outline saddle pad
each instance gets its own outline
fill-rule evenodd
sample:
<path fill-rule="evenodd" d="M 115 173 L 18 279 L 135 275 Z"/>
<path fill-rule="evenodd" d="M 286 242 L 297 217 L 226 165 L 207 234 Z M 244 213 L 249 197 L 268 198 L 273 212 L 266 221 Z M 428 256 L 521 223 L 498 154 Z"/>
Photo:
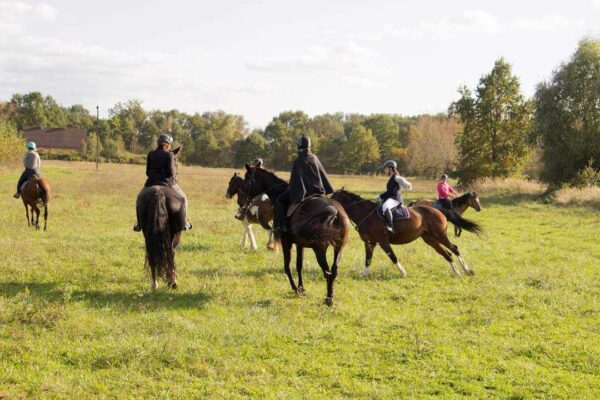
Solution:
<path fill-rule="evenodd" d="M 392 213 L 394 221 L 408 219 L 410 218 L 410 213 L 407 207 L 401 205 L 392 209 Z M 386 220 L 386 219 L 382 212 L 380 208 L 378 206 L 377 213 L 378 215 L 381 219 Z"/>

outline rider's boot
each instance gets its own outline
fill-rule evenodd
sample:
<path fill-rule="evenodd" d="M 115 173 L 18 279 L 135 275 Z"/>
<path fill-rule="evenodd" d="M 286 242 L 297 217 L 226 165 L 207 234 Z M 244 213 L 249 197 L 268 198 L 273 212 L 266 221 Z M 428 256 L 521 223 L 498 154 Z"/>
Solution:
<path fill-rule="evenodd" d="M 392 211 L 393 210 L 389 209 L 385 211 L 386 222 L 386 226 L 387 230 L 391 233 L 394 233 L 394 224 Z"/>
<path fill-rule="evenodd" d="M 20 192 L 16 192 L 13 196 L 14 198 L 18 199 L 20 196 Z"/>

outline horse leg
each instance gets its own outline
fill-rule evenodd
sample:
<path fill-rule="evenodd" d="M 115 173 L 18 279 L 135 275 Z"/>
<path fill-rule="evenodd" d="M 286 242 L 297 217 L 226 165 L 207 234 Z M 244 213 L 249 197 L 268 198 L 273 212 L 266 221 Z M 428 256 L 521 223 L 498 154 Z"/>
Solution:
<path fill-rule="evenodd" d="M 298 291 L 293 279 L 291 272 L 290 266 L 291 256 L 291 252 L 292 244 L 290 240 L 286 238 L 282 238 L 281 242 L 284 258 L 284 270 L 287 276 L 293 291 L 297 293 Z"/>
<path fill-rule="evenodd" d="M 462 232 L 462 228 L 455 226 L 454 227 L 454 232 L 456 237 L 460 237 Z"/>
<path fill-rule="evenodd" d="M 48 209 L 48 204 L 44 204 L 44 231 L 47 231 L 47 227 Z"/>
<path fill-rule="evenodd" d="M 28 206 L 24 201 L 24 204 L 26 212 L 26 217 L 29 228 L 31 225 L 29 215 L 29 210 Z"/>
<path fill-rule="evenodd" d="M 460 252 L 458 248 L 455 244 L 451 243 L 446 235 L 443 235 L 440 241 L 440 243 L 444 245 L 447 248 L 454 254 L 456 255 L 465 273 L 466 274 L 471 276 L 475 274 L 474 273 L 469 267 L 461 256 Z"/>
<path fill-rule="evenodd" d="M 244 228 L 244 230 L 240 241 L 240 245 L 243 249 L 245 247 L 247 239 L 247 233 L 248 221 L 245 219 L 244 218 L 241 222 Z"/>
<path fill-rule="evenodd" d="M 158 283 L 156 271 L 154 267 L 150 266 L 151 272 L 151 289 L 152 291 L 156 291 L 158 287 Z M 149 265 L 148 261 L 148 257 L 146 254 L 145 261 L 145 266 L 147 266 Z"/>
<path fill-rule="evenodd" d="M 363 277 L 367 277 L 369 274 L 369 270 L 373 255 L 373 251 L 375 246 L 376 246 L 376 243 L 368 241 L 364 242 L 366 256 L 365 259 L 365 265 L 363 273 L 360 275 Z"/>
<path fill-rule="evenodd" d="M 248 224 L 247 229 L 248 235 L 250 239 L 251 248 L 254 250 L 257 250 L 258 248 L 255 237 L 253 233 L 251 224 Z"/>
<path fill-rule="evenodd" d="M 431 234 L 427 232 L 422 235 L 423 240 L 429 245 L 437 251 L 450 265 L 452 269 L 456 276 L 460 277 L 461 275 L 456 265 L 453 261 L 451 253 L 442 247 L 440 242 Z"/>
<path fill-rule="evenodd" d="M 269 237 L 267 245 L 267 249 L 271 250 L 272 251 L 278 251 L 277 244 L 274 239 L 274 235 L 272 230 L 273 229 L 269 230 Z"/>
<path fill-rule="evenodd" d="M 305 292 L 303 285 L 302 273 L 303 265 L 303 258 L 304 248 L 300 246 L 296 245 L 296 268 L 298 276 L 298 280 L 297 293 L 300 296 L 304 296 Z"/>
<path fill-rule="evenodd" d="M 313 249 L 318 262 L 324 274 L 327 284 L 327 296 L 325 299 L 324 304 L 328 306 L 333 306 L 333 284 L 334 280 L 333 275 L 329 268 L 326 256 L 326 252 L 327 248 L 319 246 Z"/>
<path fill-rule="evenodd" d="M 35 209 L 36 217 L 35 226 L 36 230 L 40 230 L 39 222 L 40 212 L 41 212 L 38 206 L 36 204 Z"/>
<path fill-rule="evenodd" d="M 174 251 L 177 248 L 180 243 L 181 239 L 182 232 L 181 231 L 177 233 L 173 236 L 172 244 L 173 246 Z"/>
<path fill-rule="evenodd" d="M 402 277 L 406 277 L 407 276 L 407 272 L 406 271 L 398 260 L 394 253 L 390 244 L 386 241 L 383 241 L 379 243 L 381 247 L 398 269 Z"/>

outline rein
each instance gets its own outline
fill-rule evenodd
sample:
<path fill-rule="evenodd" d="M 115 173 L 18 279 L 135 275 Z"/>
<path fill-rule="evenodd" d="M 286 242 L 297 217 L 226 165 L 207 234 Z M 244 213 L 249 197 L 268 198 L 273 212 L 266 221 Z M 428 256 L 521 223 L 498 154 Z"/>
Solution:
<path fill-rule="evenodd" d="M 359 232 L 359 227 L 377 210 L 377 206 L 375 206 L 375 208 L 364 217 L 360 222 L 356 224 L 350 219 L 350 222 L 354 225 L 354 229 Z M 346 206 L 344 206 L 344 208 L 348 208 L 355 205 L 361 203 L 370 201 L 366 199 L 362 199 L 351 203 Z"/>

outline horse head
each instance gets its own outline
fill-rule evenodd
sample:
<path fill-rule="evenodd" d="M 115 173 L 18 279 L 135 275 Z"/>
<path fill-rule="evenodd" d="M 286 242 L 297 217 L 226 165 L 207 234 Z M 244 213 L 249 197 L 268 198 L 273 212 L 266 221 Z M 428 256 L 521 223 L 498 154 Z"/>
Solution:
<path fill-rule="evenodd" d="M 481 210 L 481 206 L 478 193 L 476 192 L 471 192 L 469 198 L 469 206 L 470 206 L 476 210 L 478 212 L 482 211 Z"/>
<path fill-rule="evenodd" d="M 238 173 L 236 172 L 231 178 L 228 185 L 225 195 L 226 198 L 230 199 L 235 195 L 238 193 L 238 192 L 242 187 L 244 181 Z"/>

